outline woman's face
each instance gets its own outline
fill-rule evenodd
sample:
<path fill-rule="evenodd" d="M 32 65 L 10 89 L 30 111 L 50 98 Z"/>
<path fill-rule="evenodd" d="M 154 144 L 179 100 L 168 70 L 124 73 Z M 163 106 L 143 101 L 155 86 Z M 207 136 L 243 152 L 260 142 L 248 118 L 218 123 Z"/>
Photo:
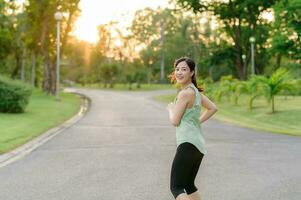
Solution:
<path fill-rule="evenodd" d="M 182 84 L 184 84 L 188 82 L 191 82 L 191 78 L 192 78 L 194 72 L 192 71 L 190 71 L 190 69 L 186 62 L 184 61 L 180 62 L 175 68 L 175 74 L 177 82 L 177 83 Z"/>

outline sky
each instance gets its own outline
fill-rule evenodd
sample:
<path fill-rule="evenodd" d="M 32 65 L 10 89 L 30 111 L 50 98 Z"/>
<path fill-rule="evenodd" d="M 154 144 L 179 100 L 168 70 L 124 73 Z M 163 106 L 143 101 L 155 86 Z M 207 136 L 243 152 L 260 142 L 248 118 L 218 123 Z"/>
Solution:
<path fill-rule="evenodd" d="M 127 26 L 129 26 L 133 18 L 135 11 L 141 9 L 148 7 L 155 8 L 159 6 L 164 7 L 168 7 L 168 0 L 152 0 L 148 1 L 136 0 L 111 0 L 107 1 L 93 0 L 81 0 L 80 3 L 81 14 L 75 23 L 75 27 L 72 34 L 79 38 L 79 39 L 94 43 L 97 41 L 98 37 L 97 27 L 98 25 L 107 23 L 113 20 L 119 20 L 121 27 L 121 29 Z"/>

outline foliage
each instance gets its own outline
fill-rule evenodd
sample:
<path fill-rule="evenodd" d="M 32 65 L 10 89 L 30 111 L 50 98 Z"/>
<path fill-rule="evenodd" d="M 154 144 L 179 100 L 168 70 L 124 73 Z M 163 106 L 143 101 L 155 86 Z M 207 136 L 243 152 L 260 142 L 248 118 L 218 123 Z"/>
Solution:
<path fill-rule="evenodd" d="M 0 65 L 3 65 L 3 59 L 10 53 L 11 49 L 11 44 L 13 39 L 11 33 L 10 33 L 12 26 L 11 27 L 12 22 L 7 12 L 7 8 L 8 10 L 10 6 L 10 3 L 4 0 L 0 0 L 0 43 Z"/>
<path fill-rule="evenodd" d="M 293 93 L 294 87 L 294 86 L 291 81 L 290 83 L 291 76 L 288 70 L 284 68 L 279 68 L 270 76 L 272 77 L 258 76 L 257 79 L 260 82 L 264 89 L 264 94 L 266 97 L 269 103 L 271 103 L 271 112 L 274 113 L 275 109 L 274 103 L 274 99 L 275 95 L 279 94 L 280 92 L 285 90 L 290 92 Z"/>
<path fill-rule="evenodd" d="M 133 89 L 132 86 L 133 83 L 136 83 L 136 87 L 139 88 L 141 88 L 141 83 L 143 83 L 147 82 L 148 75 L 147 72 L 146 68 L 141 66 L 139 60 L 133 60 L 135 61 L 131 64 L 126 65 L 123 69 L 124 79 L 125 81 L 128 85 L 128 89 L 131 90 Z"/>
<path fill-rule="evenodd" d="M 288 55 L 300 61 L 301 59 L 301 2 L 298 0 L 282 0 L 277 3 L 274 7 L 275 15 L 275 22 L 274 26 L 276 31 L 276 33 L 273 39 L 273 51 L 281 55 Z"/>
<path fill-rule="evenodd" d="M 25 111 L 25 109 L 29 102 L 29 99 L 32 93 L 32 87 L 19 81 L 14 81 L 9 79 L 5 77 L 0 76 L 0 100 L 1 98 L 0 105 L 0 112 L 15 113 L 21 113 Z"/>
<path fill-rule="evenodd" d="M 100 65 L 98 69 L 98 73 L 101 79 L 104 83 L 104 87 L 106 88 L 107 86 L 108 83 L 109 85 L 109 87 L 112 88 L 114 87 L 114 84 L 118 75 L 120 72 L 120 70 L 117 64 L 113 63 L 104 63 Z"/>
<path fill-rule="evenodd" d="M 79 14 L 79 0 L 43 0 L 39 1 L 33 0 L 28 0 L 25 6 L 25 13 L 28 17 L 27 19 L 30 29 L 26 31 L 27 37 L 31 39 L 27 42 L 29 47 L 31 48 L 34 54 L 38 54 L 43 56 L 44 61 L 43 84 L 42 86 L 44 91 L 46 91 L 51 94 L 54 94 L 56 90 L 56 75 L 55 71 L 56 57 L 56 30 L 55 28 L 57 23 L 54 17 L 55 12 L 59 11 L 63 12 L 63 18 L 61 21 L 61 53 L 63 56 L 67 43 L 69 34 L 71 31 L 76 18 Z"/>
<path fill-rule="evenodd" d="M 223 24 L 223 30 L 231 39 L 229 43 L 233 43 L 235 57 L 232 59 L 235 64 L 237 75 L 240 79 L 247 79 L 247 72 L 246 67 L 250 60 L 250 45 L 249 38 L 253 35 L 256 39 L 256 54 L 259 58 L 256 62 L 256 69 L 257 73 L 263 73 L 263 68 L 268 62 L 266 55 L 264 46 L 269 35 L 269 27 L 268 22 L 261 17 L 261 14 L 272 7 L 277 0 L 265 1 L 240 1 L 236 0 L 232 1 L 206 1 L 184 0 L 177 0 L 177 2 L 185 8 L 193 10 L 196 13 L 201 13 L 207 11 L 212 12 Z M 246 55 L 246 60 L 241 59 L 243 54 Z"/>
<path fill-rule="evenodd" d="M 232 75 L 227 75 L 229 76 L 222 76 L 219 84 L 218 87 L 215 92 L 215 98 L 217 102 L 220 102 L 222 98 L 223 97 L 227 97 L 228 101 L 230 100 L 231 95 L 235 89 L 235 85 L 236 79 L 233 78 Z"/>
<path fill-rule="evenodd" d="M 253 109 L 253 104 L 255 99 L 263 95 L 263 92 L 256 75 L 252 75 L 247 81 L 243 81 L 242 84 L 242 86 L 240 88 L 241 93 L 245 93 L 249 95 L 248 100 L 248 109 L 251 110 Z"/>

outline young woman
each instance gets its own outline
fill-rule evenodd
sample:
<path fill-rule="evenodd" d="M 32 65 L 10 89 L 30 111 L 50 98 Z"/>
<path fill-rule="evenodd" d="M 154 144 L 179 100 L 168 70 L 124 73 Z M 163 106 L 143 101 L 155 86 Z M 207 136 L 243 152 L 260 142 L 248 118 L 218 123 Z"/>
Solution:
<path fill-rule="evenodd" d="M 197 188 L 194 183 L 195 178 L 199 169 L 199 167 L 203 157 L 207 152 L 205 145 L 205 141 L 202 132 L 200 123 L 202 123 L 209 119 L 217 110 L 216 105 L 200 92 L 204 91 L 197 86 L 195 75 L 195 63 L 191 58 L 184 57 L 175 61 L 173 74 L 170 77 L 173 82 L 176 81 L 181 87 L 181 89 L 174 101 L 175 102 L 167 104 L 167 109 L 169 113 L 169 119 L 172 125 L 176 126 L 176 136 L 177 150 L 171 168 L 170 185 L 170 189 L 173 195 L 176 200 L 200 200 L 200 195 L 197 191 Z M 206 110 L 200 117 L 200 106 L 206 108 Z"/>

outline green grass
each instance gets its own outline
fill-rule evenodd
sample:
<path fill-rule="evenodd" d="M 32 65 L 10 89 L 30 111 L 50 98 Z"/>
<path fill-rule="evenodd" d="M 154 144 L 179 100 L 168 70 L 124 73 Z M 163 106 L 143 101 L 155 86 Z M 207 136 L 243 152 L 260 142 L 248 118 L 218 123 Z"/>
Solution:
<path fill-rule="evenodd" d="M 47 130 L 60 124 L 66 120 L 70 118 L 79 111 L 80 105 L 80 98 L 76 95 L 68 93 L 60 93 L 61 101 L 56 101 L 55 97 L 42 93 L 41 91 L 35 90 L 27 107 L 24 113 L 18 114 L 14 114 L 0 113 L 0 128 L 1 132 L 0 137 L 0 154 L 7 152 L 25 143 L 35 137 L 39 135 Z"/>
<path fill-rule="evenodd" d="M 129 90 L 129 88 L 128 84 L 127 84 L 117 83 L 119 84 L 115 84 L 113 88 L 108 88 L 110 87 L 104 88 L 103 86 L 105 85 L 101 84 L 88 84 L 84 86 L 78 85 L 76 85 L 77 87 L 82 88 L 98 89 L 109 90 L 114 90 L 131 91 L 140 91 L 157 90 L 168 89 L 172 89 L 175 87 L 171 84 L 141 84 L 141 87 L 139 88 L 137 88 L 137 84 L 132 84 L 132 90 Z"/>
<path fill-rule="evenodd" d="M 282 96 L 277 96 L 275 99 L 275 108 L 276 112 L 271 115 L 271 109 L 266 100 L 262 97 L 255 100 L 253 106 L 254 106 L 253 110 L 249 111 L 246 104 L 247 102 L 247 95 L 240 97 L 238 105 L 234 105 L 225 99 L 220 103 L 216 103 L 218 107 L 218 111 L 213 117 L 216 119 L 230 123 L 238 126 L 245 127 L 254 128 L 252 129 L 267 131 L 277 133 L 301 136 L 301 96 L 291 96 L 286 98 Z M 165 95 L 156 97 L 155 99 L 166 103 L 172 101 L 175 95 Z"/>

